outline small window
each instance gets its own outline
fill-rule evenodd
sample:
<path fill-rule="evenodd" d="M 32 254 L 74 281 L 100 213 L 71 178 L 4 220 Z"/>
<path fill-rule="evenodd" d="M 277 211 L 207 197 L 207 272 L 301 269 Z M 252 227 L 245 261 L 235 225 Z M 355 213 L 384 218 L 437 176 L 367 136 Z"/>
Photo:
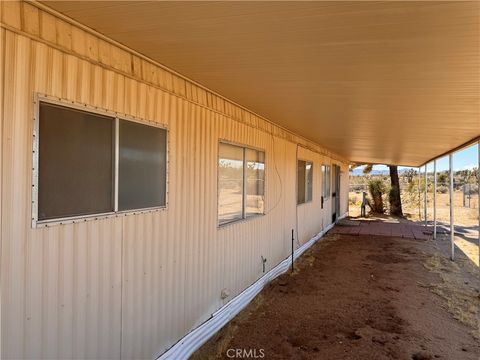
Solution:
<path fill-rule="evenodd" d="M 218 219 L 219 225 L 225 224 L 252 216 L 264 214 L 265 158 L 264 152 L 252 149 L 224 143 L 220 143 L 219 148 L 218 173 Z"/>
<path fill-rule="evenodd" d="M 166 130 L 159 128 L 104 115 L 41 101 L 39 105 L 38 140 L 38 150 L 34 153 L 38 160 L 37 203 L 36 221 L 45 221 L 109 213 L 119 211 L 165 206 L 166 178 Z"/>
<path fill-rule="evenodd" d="M 297 204 L 301 204 L 312 201 L 313 167 L 313 163 L 308 161 L 298 160 L 297 163 Z"/>
<path fill-rule="evenodd" d="M 322 195 L 324 199 L 328 199 L 330 197 L 331 185 L 330 187 L 331 181 L 331 175 L 330 166 L 328 165 L 322 165 L 321 170 L 322 168 Z"/>

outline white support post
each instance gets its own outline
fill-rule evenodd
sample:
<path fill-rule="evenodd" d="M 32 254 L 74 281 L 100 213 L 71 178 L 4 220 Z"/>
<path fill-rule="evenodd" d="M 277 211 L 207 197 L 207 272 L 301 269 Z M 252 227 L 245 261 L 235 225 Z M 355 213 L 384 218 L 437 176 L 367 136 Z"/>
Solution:
<path fill-rule="evenodd" d="M 425 164 L 425 173 L 424 178 L 425 182 L 424 185 L 424 214 L 425 226 L 426 228 L 428 224 L 427 221 L 427 191 L 428 187 L 427 172 L 427 164 Z"/>
<path fill-rule="evenodd" d="M 451 252 L 451 260 L 454 261 L 454 224 L 453 195 L 453 185 L 454 180 L 453 171 L 453 154 L 449 153 L 449 170 L 450 180 L 449 189 L 450 211 L 450 230 Z"/>
<path fill-rule="evenodd" d="M 419 221 L 420 223 L 422 219 L 421 216 L 421 192 L 420 187 L 421 171 L 419 166 L 418 171 L 418 211 Z"/>
<path fill-rule="evenodd" d="M 433 223 L 434 227 L 433 232 L 433 239 L 436 239 L 437 237 L 437 229 L 436 210 L 437 190 L 437 181 L 436 164 L 436 160 L 434 160 L 434 165 L 433 163 L 434 168 L 433 173 L 434 179 L 433 194 L 434 192 L 433 201 Z"/>

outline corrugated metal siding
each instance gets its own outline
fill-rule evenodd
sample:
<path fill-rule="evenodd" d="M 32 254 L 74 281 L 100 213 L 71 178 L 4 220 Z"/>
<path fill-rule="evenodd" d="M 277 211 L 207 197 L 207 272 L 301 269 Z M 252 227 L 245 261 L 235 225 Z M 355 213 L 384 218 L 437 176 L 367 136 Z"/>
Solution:
<path fill-rule="evenodd" d="M 2 174 L 3 168 L 2 164 L 3 154 L 3 127 L 4 91 L 4 72 L 5 50 L 4 48 L 5 44 L 5 30 L 2 28 L 0 28 L 0 267 L 2 263 L 2 256 L 1 246 L 2 240 L 2 219 L 3 221 L 2 212 L 2 190 Z M 1 275 L 0 277 L 0 324 L 2 324 L 2 308 L 1 303 L 3 287 L 2 288 Z M 2 337 L 2 328 L 0 325 L 0 357 L 1 359 Z M 0 20 L 1 18 L 2 7 L 0 5 Z M 1 267 L 0 269 L 0 276 L 1 274 Z"/>
<path fill-rule="evenodd" d="M 309 150 L 299 146 L 298 149 L 298 159 L 313 162 L 313 176 L 312 197 L 312 201 L 297 206 L 297 212 L 296 217 L 298 224 L 297 232 L 298 230 L 297 241 L 297 246 L 303 244 L 321 231 L 322 226 L 321 215 L 323 212 L 321 209 L 321 174 L 320 169 L 321 163 L 319 155 Z"/>
<path fill-rule="evenodd" d="M 216 310 L 262 275 L 261 255 L 267 258 L 267 271 L 290 253 L 291 229 L 296 229 L 296 143 L 327 153 L 316 145 L 306 142 L 209 92 L 129 54 L 28 4 L 2 2 L 5 41 L 3 130 L 2 137 L 1 237 L 2 241 L 1 283 L 2 290 L 2 358 L 103 358 L 148 359 L 165 350 L 190 330 L 204 321 Z M 35 92 L 96 106 L 161 123 L 169 128 L 168 210 L 31 229 L 31 193 L 33 96 Z M 266 215 L 217 229 L 217 151 L 219 138 L 265 149 L 267 158 L 266 191 Z M 319 206 L 320 196 L 320 164 L 330 158 L 303 148 L 315 163 L 314 202 L 298 209 L 300 243 L 321 230 Z M 223 288 L 229 289 L 231 296 L 223 301 L 219 294 Z M 330 210 L 325 210 L 323 216 L 330 218 Z"/>
<path fill-rule="evenodd" d="M 340 194 L 341 198 L 340 203 L 340 215 L 342 215 L 348 212 L 349 202 L 348 203 L 349 189 L 349 168 L 348 164 L 341 164 L 341 177 Z"/>

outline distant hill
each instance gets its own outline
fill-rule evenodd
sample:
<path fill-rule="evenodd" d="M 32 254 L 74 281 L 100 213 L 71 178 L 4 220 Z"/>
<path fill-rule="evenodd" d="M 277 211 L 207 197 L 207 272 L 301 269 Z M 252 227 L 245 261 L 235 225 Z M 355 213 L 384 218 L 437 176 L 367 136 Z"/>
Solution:
<path fill-rule="evenodd" d="M 379 170 L 373 169 L 369 174 L 369 175 L 378 176 L 389 176 L 389 171 L 388 169 L 384 170 Z M 350 171 L 350 176 L 362 176 L 364 175 L 363 170 L 363 168 L 356 168 L 352 171 Z M 409 170 L 405 168 L 406 169 L 399 169 L 398 172 L 400 174 Z"/>
<path fill-rule="evenodd" d="M 352 171 L 350 171 L 350 175 L 353 176 L 362 176 L 364 175 L 363 170 L 362 168 L 356 168 Z M 368 174 L 373 175 L 389 175 L 389 171 L 387 170 L 373 170 Z"/>

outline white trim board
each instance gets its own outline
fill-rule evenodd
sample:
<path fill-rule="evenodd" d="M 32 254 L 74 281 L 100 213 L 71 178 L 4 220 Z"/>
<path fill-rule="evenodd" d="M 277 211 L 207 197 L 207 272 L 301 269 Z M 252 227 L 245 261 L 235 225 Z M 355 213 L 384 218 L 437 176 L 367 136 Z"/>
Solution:
<path fill-rule="evenodd" d="M 267 284 L 280 275 L 286 272 L 290 267 L 292 262 L 289 256 L 234 298 L 214 313 L 209 319 L 186 335 L 168 350 L 161 355 L 154 357 L 158 360 L 174 360 L 187 359 L 249 304 L 255 297 Z M 294 261 L 307 250 L 329 231 L 336 224 L 331 224 L 300 247 L 294 251 Z M 348 212 L 337 219 L 339 220 L 347 216 Z"/>

